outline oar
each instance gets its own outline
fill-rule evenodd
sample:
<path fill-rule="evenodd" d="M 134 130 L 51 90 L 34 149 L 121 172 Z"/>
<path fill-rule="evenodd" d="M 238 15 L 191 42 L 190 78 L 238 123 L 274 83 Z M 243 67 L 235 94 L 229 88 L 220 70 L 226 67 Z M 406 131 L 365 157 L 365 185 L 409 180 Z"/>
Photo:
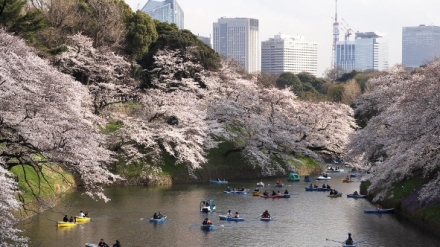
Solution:
<path fill-rule="evenodd" d="M 262 215 L 261 214 L 254 219 L 256 219 L 260 218 Z"/>
<path fill-rule="evenodd" d="M 345 241 L 339 241 L 326 238 L 327 241 L 331 241 L 339 243 L 343 243 Z"/>

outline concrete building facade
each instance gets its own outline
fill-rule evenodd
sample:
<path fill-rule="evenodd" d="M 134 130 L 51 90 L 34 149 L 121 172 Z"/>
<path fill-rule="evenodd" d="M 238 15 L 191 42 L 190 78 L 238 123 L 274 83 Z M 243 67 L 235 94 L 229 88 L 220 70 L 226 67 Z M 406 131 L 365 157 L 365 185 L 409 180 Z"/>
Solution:
<path fill-rule="evenodd" d="M 213 49 L 222 56 L 232 58 L 238 62 L 247 72 L 252 73 L 261 71 L 261 64 L 259 32 L 259 22 L 257 19 L 247 18 L 227 18 L 223 17 L 213 24 Z"/>
<path fill-rule="evenodd" d="M 429 26 L 422 25 L 414 27 L 402 27 L 402 62 L 406 67 L 411 68 L 415 68 L 427 63 L 435 59 L 436 58 L 440 57 L 440 26 Z"/>
<path fill-rule="evenodd" d="M 149 0 L 144 6 L 141 10 L 149 15 L 154 19 L 158 20 L 162 22 L 173 23 L 180 29 L 184 29 L 184 13 L 179 5 L 176 0 Z"/>
<path fill-rule="evenodd" d="M 261 70 L 273 74 L 280 74 L 284 72 L 291 72 L 296 74 L 302 72 L 308 72 L 316 76 L 317 76 L 317 43 L 313 42 L 305 41 L 304 37 L 300 36 L 284 35 L 279 34 L 268 40 L 261 43 Z"/>
<path fill-rule="evenodd" d="M 335 62 L 336 66 L 342 68 L 345 72 L 350 72 L 355 69 L 355 54 L 356 48 L 355 41 L 337 41 L 336 45 L 336 49 Z"/>

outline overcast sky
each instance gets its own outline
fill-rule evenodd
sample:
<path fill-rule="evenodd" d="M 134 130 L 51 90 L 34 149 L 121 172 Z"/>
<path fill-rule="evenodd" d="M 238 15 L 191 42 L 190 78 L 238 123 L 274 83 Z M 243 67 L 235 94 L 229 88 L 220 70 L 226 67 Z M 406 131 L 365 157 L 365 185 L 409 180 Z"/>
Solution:
<path fill-rule="evenodd" d="M 335 0 L 177 0 L 185 15 L 185 27 L 197 35 L 206 36 L 212 35 L 213 24 L 219 17 L 243 17 L 259 19 L 260 29 L 260 41 L 266 40 L 274 35 L 279 33 L 305 36 L 305 40 L 318 42 L 318 75 L 321 76 L 325 69 L 330 68 L 332 44 L 332 28 L 333 22 L 332 18 L 335 14 Z M 390 66 L 401 62 L 401 44 L 402 26 L 417 26 L 421 24 L 440 26 L 440 0 L 338 0 L 338 21 L 354 30 L 362 32 L 374 31 L 379 32 L 387 36 L 389 41 L 389 58 Z M 143 7 L 148 0 L 125 0 L 133 10 Z M 344 39 L 344 31 L 340 30 L 340 40 Z M 353 34 L 350 39 L 355 39 Z"/>

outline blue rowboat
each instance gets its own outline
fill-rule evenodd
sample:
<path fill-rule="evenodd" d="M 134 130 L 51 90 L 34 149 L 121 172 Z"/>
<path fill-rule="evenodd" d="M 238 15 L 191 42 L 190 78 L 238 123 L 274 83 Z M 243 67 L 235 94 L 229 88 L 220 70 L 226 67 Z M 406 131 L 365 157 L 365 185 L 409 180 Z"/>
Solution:
<path fill-rule="evenodd" d="M 164 222 L 166 220 L 167 216 L 163 216 L 162 218 L 158 219 L 150 218 L 149 222 L 156 222 L 154 223 L 160 222 Z"/>
<path fill-rule="evenodd" d="M 210 180 L 210 184 L 226 184 L 229 182 L 224 180 L 217 181 L 219 180 Z"/>
<path fill-rule="evenodd" d="M 204 200 L 200 201 L 200 212 L 206 213 L 210 212 L 215 211 L 216 207 L 213 200 L 211 199 L 206 199 L 208 200 Z"/>
<path fill-rule="evenodd" d="M 206 231 L 210 231 L 214 230 L 214 226 L 212 225 L 201 225 L 201 230 Z"/>
<path fill-rule="evenodd" d="M 379 209 L 369 210 L 364 210 L 364 213 L 373 214 L 387 214 L 392 213 L 394 212 L 394 208 L 389 208 L 391 209 L 383 209 L 377 210 Z"/>
<path fill-rule="evenodd" d="M 271 221 L 272 219 L 272 217 L 266 218 L 261 217 L 260 220 L 263 221 Z"/>
<path fill-rule="evenodd" d="M 228 217 L 225 215 L 219 215 L 220 220 L 233 221 L 239 222 L 244 221 L 244 218 L 241 217 L 237 218 L 232 217 Z"/>
<path fill-rule="evenodd" d="M 347 198 L 365 198 L 368 196 L 366 195 L 361 195 L 357 194 L 359 195 L 351 194 L 347 194 Z"/>
<path fill-rule="evenodd" d="M 257 182 L 257 187 L 264 187 L 264 183 L 263 182 L 259 182 L 258 184 Z"/>
<path fill-rule="evenodd" d="M 276 187 L 284 187 L 284 184 L 282 183 L 280 184 L 276 184 Z"/>
<path fill-rule="evenodd" d="M 311 181 L 310 177 L 306 177 L 308 178 L 304 178 L 304 182 L 311 182 Z"/>
<path fill-rule="evenodd" d="M 229 191 L 223 191 L 223 193 L 230 194 L 247 194 L 249 191 L 249 189 L 246 189 L 242 191 L 233 190 Z"/>

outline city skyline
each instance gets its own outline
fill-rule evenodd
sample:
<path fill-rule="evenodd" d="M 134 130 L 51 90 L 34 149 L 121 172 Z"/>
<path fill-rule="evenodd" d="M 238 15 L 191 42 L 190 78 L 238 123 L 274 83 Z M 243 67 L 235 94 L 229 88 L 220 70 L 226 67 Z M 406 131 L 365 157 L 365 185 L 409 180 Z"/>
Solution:
<path fill-rule="evenodd" d="M 312 1 L 306 0 L 279 0 L 275 5 L 272 1 L 253 0 L 251 5 L 249 0 L 213 0 L 209 1 L 195 0 L 179 0 L 179 4 L 185 12 L 185 28 L 191 31 L 196 35 L 207 36 L 212 36 L 212 24 L 219 18 L 224 17 L 233 18 L 238 17 L 259 19 L 260 25 L 260 40 L 266 40 L 272 37 L 276 33 L 305 36 L 310 41 L 318 42 L 318 76 L 322 76 L 325 69 L 330 68 L 332 47 L 332 27 L 335 8 L 335 0 L 316 0 Z M 338 20 L 355 31 L 364 32 L 372 31 L 379 32 L 387 36 L 389 41 L 389 67 L 402 62 L 402 26 L 417 26 L 421 24 L 430 25 L 440 25 L 440 4 L 434 0 L 407 0 L 403 1 L 389 0 L 338 0 Z M 148 0 L 125 0 L 135 12 L 138 6 L 142 7 Z M 339 39 L 343 40 L 344 31 L 341 29 Z M 354 40 L 353 34 L 350 40 Z"/>

